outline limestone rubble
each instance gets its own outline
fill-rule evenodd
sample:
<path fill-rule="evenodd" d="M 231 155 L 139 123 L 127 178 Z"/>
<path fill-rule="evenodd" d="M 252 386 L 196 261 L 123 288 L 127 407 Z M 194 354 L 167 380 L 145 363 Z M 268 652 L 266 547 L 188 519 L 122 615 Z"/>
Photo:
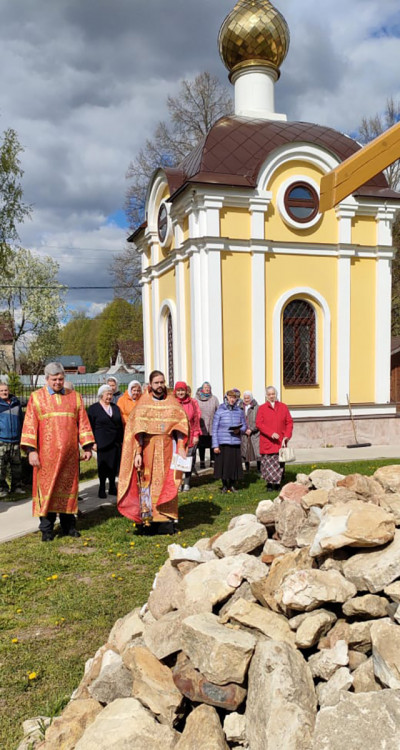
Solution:
<path fill-rule="evenodd" d="M 356 474 L 345 477 L 329 470 L 317 470 L 287 487 L 275 501 L 262 500 L 254 513 L 233 518 L 226 532 L 209 540 L 202 539 L 191 549 L 170 545 L 169 558 L 158 574 L 146 605 L 117 620 L 106 643 L 87 664 L 84 676 L 63 713 L 48 727 L 44 741 L 34 736 L 33 746 L 42 750 L 109 750 L 122 747 L 221 750 L 337 750 L 347 747 L 389 750 L 399 747 L 400 720 L 400 465 L 380 468 L 371 478 Z M 26 737 L 20 748 L 27 747 Z"/>

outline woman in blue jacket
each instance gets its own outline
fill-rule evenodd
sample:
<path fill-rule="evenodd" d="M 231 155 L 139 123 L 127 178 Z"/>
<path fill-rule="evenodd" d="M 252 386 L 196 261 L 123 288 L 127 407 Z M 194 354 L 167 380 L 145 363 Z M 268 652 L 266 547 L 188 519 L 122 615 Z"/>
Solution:
<path fill-rule="evenodd" d="M 214 477 L 222 479 L 222 492 L 225 493 L 229 491 L 236 492 L 235 482 L 243 477 L 243 473 L 241 457 L 241 435 L 247 432 L 246 421 L 242 410 L 239 406 L 237 392 L 231 389 L 226 395 L 224 403 L 220 405 L 216 412 L 213 420 L 212 435 L 212 446 L 215 456 Z"/>

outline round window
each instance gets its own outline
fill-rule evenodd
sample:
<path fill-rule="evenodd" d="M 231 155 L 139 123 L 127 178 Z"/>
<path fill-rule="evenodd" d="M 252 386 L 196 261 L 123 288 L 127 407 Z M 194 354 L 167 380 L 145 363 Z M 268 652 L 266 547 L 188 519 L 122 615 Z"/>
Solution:
<path fill-rule="evenodd" d="M 311 221 L 317 216 L 319 207 L 319 198 L 317 192 L 310 184 L 303 182 L 295 182 L 290 185 L 285 192 L 284 199 L 284 207 L 289 217 L 294 221 L 300 223 L 307 223 Z"/>
<path fill-rule="evenodd" d="M 165 241 L 167 236 L 168 226 L 168 216 L 167 209 L 164 203 L 162 203 L 159 210 L 158 215 L 158 221 L 157 223 L 159 239 L 162 245 Z"/>

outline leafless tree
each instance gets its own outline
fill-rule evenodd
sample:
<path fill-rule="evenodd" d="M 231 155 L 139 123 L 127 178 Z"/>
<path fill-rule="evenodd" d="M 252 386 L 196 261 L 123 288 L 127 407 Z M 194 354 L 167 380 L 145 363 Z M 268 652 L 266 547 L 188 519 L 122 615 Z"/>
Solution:
<path fill-rule="evenodd" d="M 389 97 L 386 102 L 386 107 L 383 114 L 377 114 L 372 117 L 364 117 L 359 128 L 359 136 L 362 143 L 366 144 L 400 121 L 400 102 L 395 102 L 393 97 Z M 395 190 L 399 187 L 400 181 L 400 158 L 392 164 L 384 171 L 390 187 Z"/>
<path fill-rule="evenodd" d="M 220 117 L 231 114 L 233 110 L 232 100 L 229 92 L 216 77 L 204 71 L 193 80 L 182 80 L 177 96 L 168 96 L 167 105 L 169 116 L 168 121 L 161 121 L 156 128 L 153 138 L 147 140 L 128 168 L 127 177 L 129 181 L 125 208 L 130 226 L 133 229 L 140 225 L 144 218 L 143 211 L 146 191 L 151 175 L 155 168 L 162 166 L 176 166 L 201 140 Z"/>

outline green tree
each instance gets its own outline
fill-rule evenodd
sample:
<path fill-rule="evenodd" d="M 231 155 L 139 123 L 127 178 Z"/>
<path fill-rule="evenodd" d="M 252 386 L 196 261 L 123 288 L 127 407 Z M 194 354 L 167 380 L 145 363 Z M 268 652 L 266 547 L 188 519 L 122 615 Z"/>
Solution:
<path fill-rule="evenodd" d="M 124 299 L 116 298 L 103 310 L 99 317 L 99 327 L 97 341 L 98 362 L 100 366 L 105 366 L 109 365 L 111 360 L 115 358 L 117 354 L 119 346 L 118 342 L 122 340 L 139 340 L 143 337 L 142 322 L 142 312 L 140 304 L 130 304 Z"/>
<path fill-rule="evenodd" d="M 23 174 L 19 158 L 23 150 L 15 131 L 11 128 L 4 131 L 0 146 L 0 270 L 2 274 L 8 274 L 8 258 L 12 244 L 18 242 L 19 236 L 17 226 L 30 216 L 32 208 L 23 201 L 23 192 L 21 182 Z"/>
<path fill-rule="evenodd" d="M 35 338 L 58 332 L 60 318 L 64 313 L 63 295 L 64 289 L 57 281 L 58 265 L 50 256 L 41 257 L 35 256 L 29 251 L 21 248 L 17 250 L 9 249 L 7 264 L 8 270 L 8 275 L 0 281 L 0 310 L 6 311 L 14 322 L 13 337 L 13 363 L 12 370 L 16 372 L 18 349 L 27 351 Z"/>
<path fill-rule="evenodd" d="M 97 340 L 99 324 L 99 317 L 90 318 L 84 313 L 76 311 L 66 325 L 62 328 L 60 352 L 64 355 L 80 355 L 88 372 L 92 372 L 98 370 Z"/>

